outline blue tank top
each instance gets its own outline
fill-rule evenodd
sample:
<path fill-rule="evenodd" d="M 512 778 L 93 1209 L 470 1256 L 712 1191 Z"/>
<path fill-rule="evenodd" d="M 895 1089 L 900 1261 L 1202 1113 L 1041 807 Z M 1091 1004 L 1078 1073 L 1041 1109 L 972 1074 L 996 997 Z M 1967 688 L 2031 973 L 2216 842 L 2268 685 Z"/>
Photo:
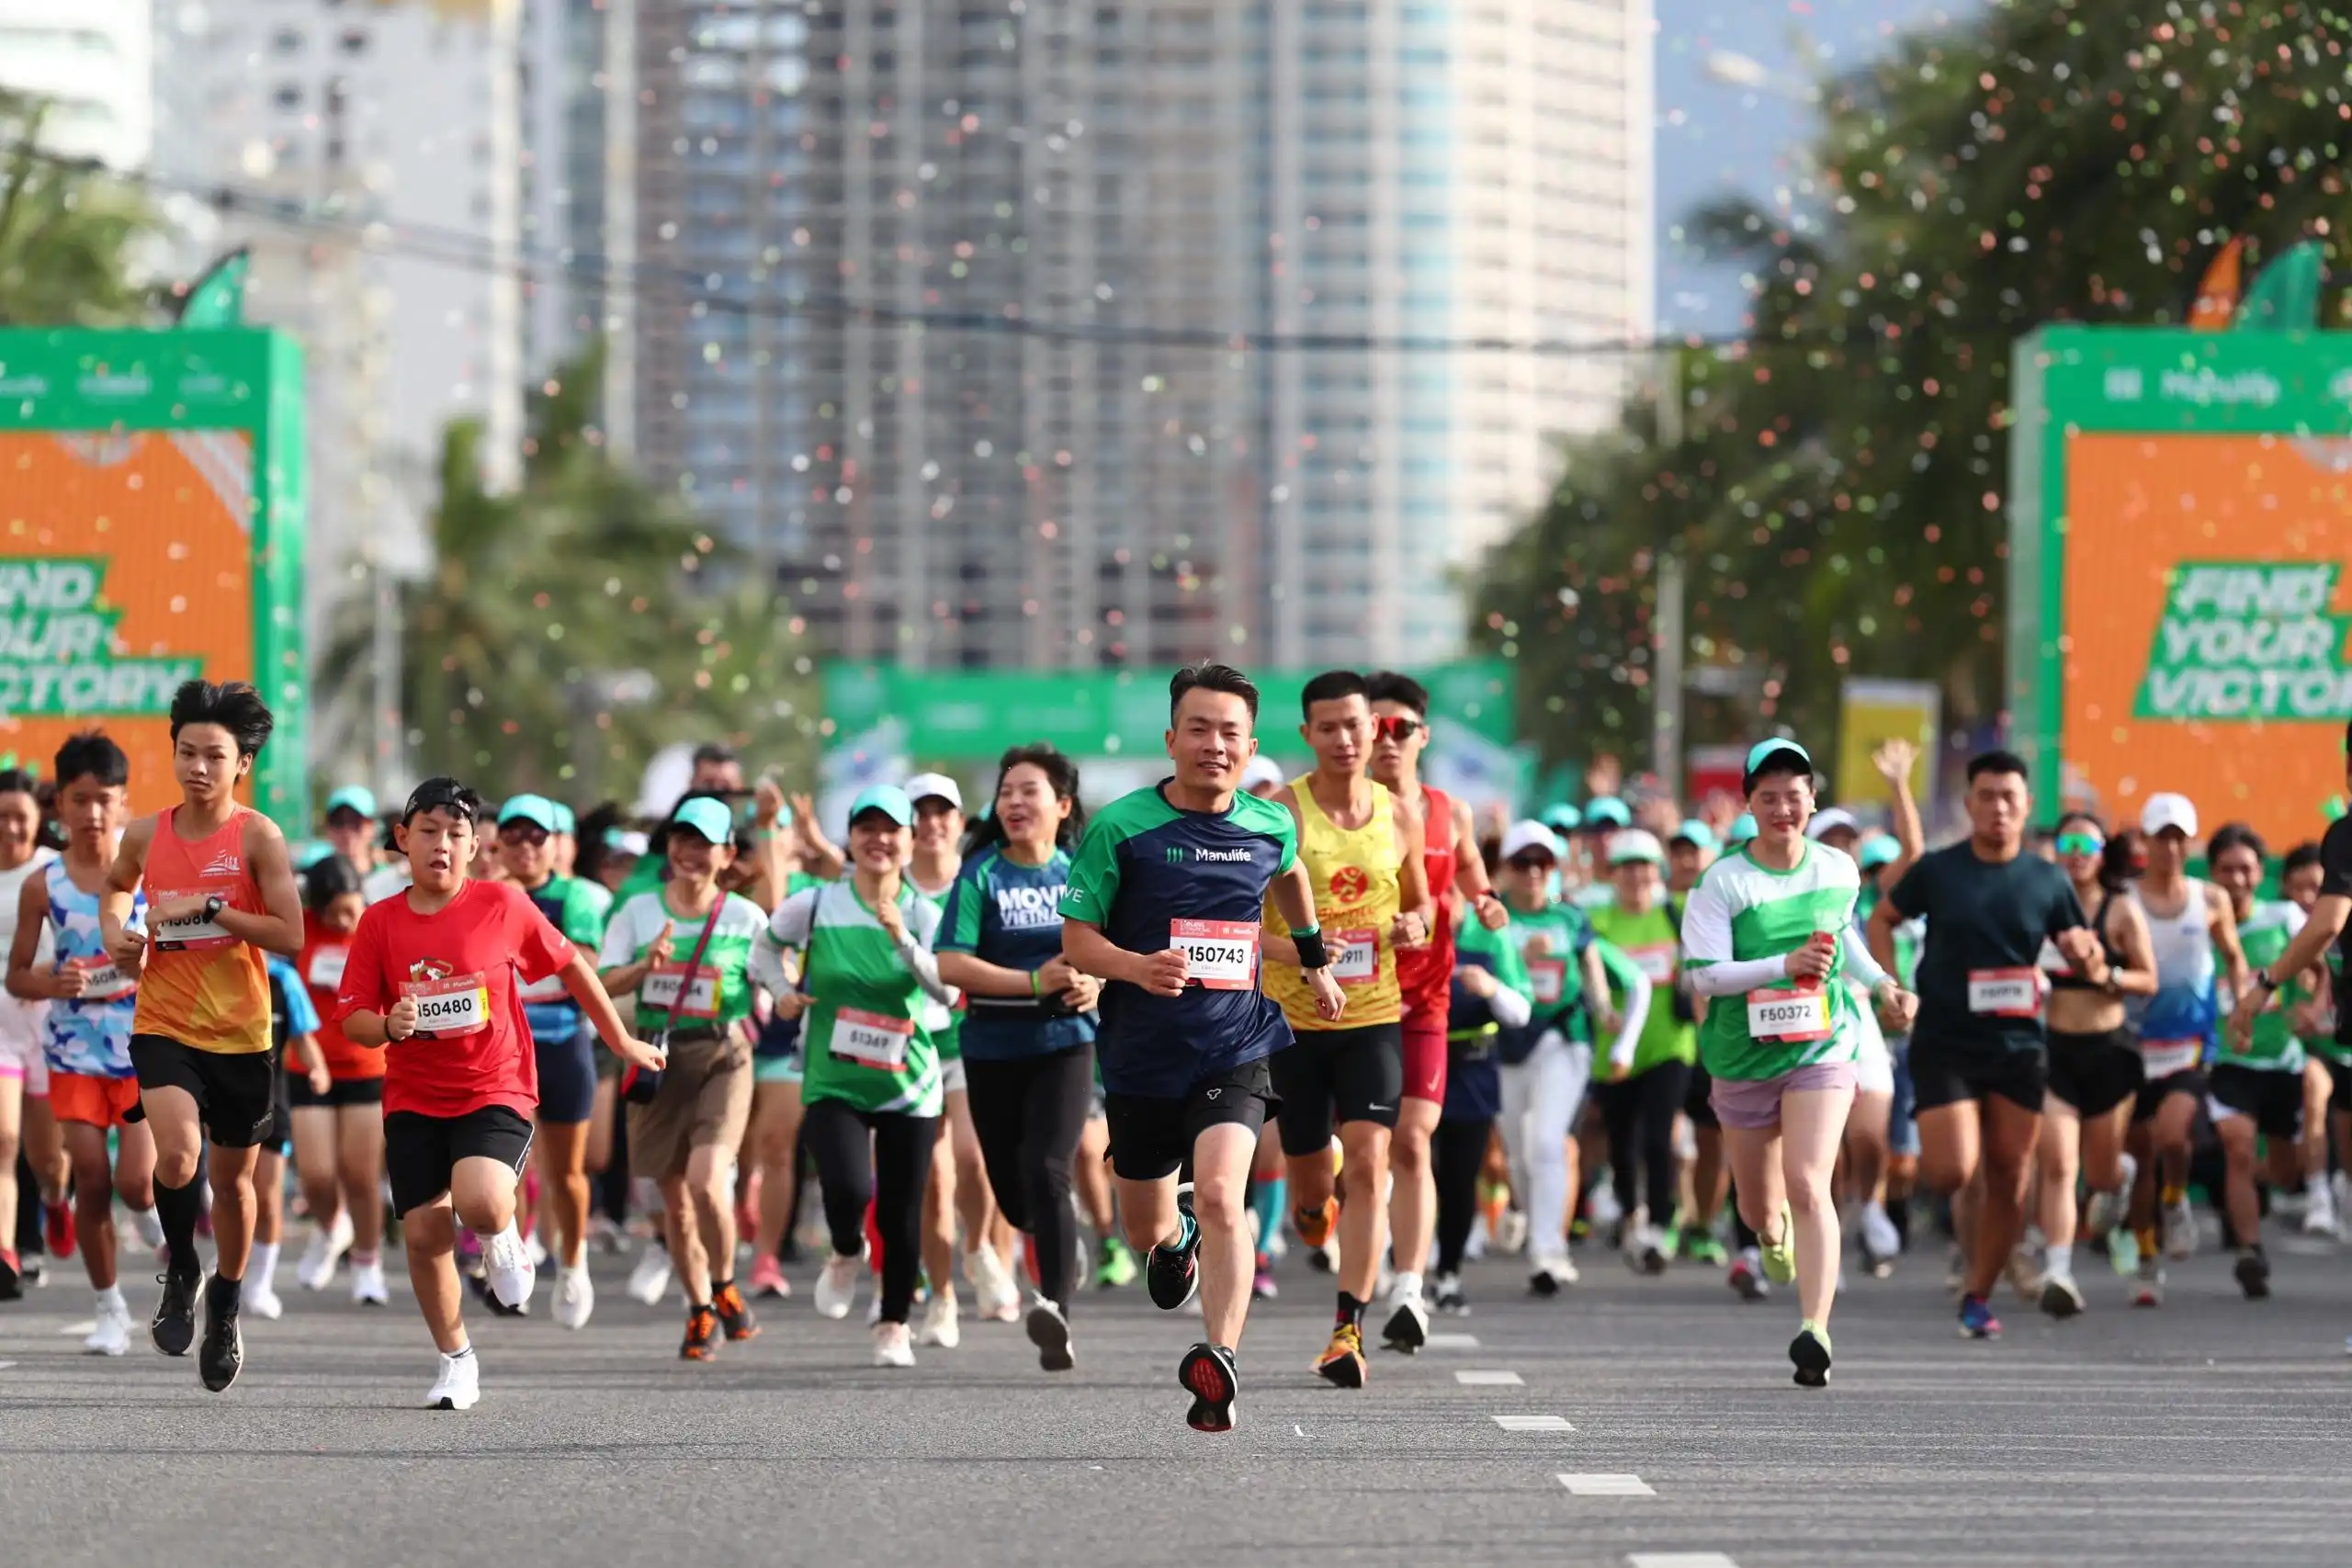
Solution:
<path fill-rule="evenodd" d="M 2213 1043 L 2218 1019 L 2217 974 L 2203 883 L 2188 878 L 2183 906 L 2176 915 L 2159 916 L 2143 897 L 2141 903 L 2148 923 L 2158 981 L 2158 991 L 2135 1006 L 2136 1025 L 2145 1043 Z"/>
<path fill-rule="evenodd" d="M 57 967 L 77 966 L 90 972 L 94 995 L 51 1000 L 48 1009 L 45 1061 L 51 1071 L 119 1079 L 133 1076 L 129 1048 L 137 996 L 136 985 L 116 968 L 101 943 L 99 897 L 75 886 L 62 858 L 51 863 L 45 872 L 49 922 L 53 932 Z M 135 892 L 130 924 L 142 929 L 146 906 L 143 892 Z"/>

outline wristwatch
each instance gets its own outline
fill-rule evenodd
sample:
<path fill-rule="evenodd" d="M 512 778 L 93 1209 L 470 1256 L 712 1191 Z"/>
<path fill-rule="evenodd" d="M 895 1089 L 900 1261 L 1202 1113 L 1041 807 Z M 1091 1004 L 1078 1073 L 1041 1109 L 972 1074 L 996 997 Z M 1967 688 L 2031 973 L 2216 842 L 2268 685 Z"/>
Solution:
<path fill-rule="evenodd" d="M 204 919 L 208 922 L 214 921 L 226 907 L 228 901 L 218 894 L 207 897 L 203 906 Z"/>
<path fill-rule="evenodd" d="M 2266 994 L 2274 992 L 2279 987 L 2279 982 L 2272 978 L 2267 968 L 2256 969 L 2253 976 L 2253 984 L 2261 989 Z"/>

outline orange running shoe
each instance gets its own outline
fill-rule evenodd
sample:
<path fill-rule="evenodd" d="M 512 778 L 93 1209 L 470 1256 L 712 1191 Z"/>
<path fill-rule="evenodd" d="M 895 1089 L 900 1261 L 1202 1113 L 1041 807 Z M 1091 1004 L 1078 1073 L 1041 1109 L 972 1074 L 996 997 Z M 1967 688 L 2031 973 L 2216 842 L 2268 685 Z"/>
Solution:
<path fill-rule="evenodd" d="M 723 1326 L 726 1337 L 729 1341 L 743 1341 L 758 1336 L 760 1327 L 751 1307 L 734 1283 L 730 1281 L 715 1292 L 712 1308 Z"/>
<path fill-rule="evenodd" d="M 1292 1217 L 1294 1229 L 1304 1246 L 1310 1249 L 1318 1249 L 1326 1246 L 1329 1240 L 1339 1213 L 1339 1202 L 1336 1196 L 1328 1199 L 1317 1209 L 1295 1209 Z"/>
<path fill-rule="evenodd" d="M 1351 1323 L 1336 1325 L 1326 1349 L 1315 1363 L 1315 1371 L 1336 1387 L 1360 1389 L 1365 1385 L 1366 1367 L 1360 1329 Z"/>
<path fill-rule="evenodd" d="M 686 1330 L 680 1352 L 682 1359 L 708 1361 L 715 1359 L 718 1328 L 717 1314 L 710 1305 L 689 1307 Z"/>

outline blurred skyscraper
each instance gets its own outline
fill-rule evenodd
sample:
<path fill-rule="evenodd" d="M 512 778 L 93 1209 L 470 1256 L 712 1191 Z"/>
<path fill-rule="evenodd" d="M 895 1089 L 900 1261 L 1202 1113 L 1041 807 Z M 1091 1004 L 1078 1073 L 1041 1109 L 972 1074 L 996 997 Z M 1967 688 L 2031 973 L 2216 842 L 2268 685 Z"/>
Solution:
<path fill-rule="evenodd" d="M 62 156 L 96 159 L 116 169 L 133 169 L 144 164 L 154 138 L 151 85 L 153 41 L 149 0 L 0 0 L 0 88 L 47 100 L 41 140 L 47 150 Z"/>

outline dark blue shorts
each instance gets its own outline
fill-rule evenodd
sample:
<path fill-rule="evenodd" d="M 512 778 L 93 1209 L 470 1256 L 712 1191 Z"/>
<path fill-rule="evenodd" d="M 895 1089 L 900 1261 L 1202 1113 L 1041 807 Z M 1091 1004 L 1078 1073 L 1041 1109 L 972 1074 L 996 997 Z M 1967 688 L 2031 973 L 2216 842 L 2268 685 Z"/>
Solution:
<path fill-rule="evenodd" d="M 563 1124 L 583 1123 L 591 1121 L 596 1084 L 595 1037 L 593 1031 L 583 1027 L 566 1041 L 535 1041 L 538 1089 L 537 1120 L 543 1122 Z"/>

